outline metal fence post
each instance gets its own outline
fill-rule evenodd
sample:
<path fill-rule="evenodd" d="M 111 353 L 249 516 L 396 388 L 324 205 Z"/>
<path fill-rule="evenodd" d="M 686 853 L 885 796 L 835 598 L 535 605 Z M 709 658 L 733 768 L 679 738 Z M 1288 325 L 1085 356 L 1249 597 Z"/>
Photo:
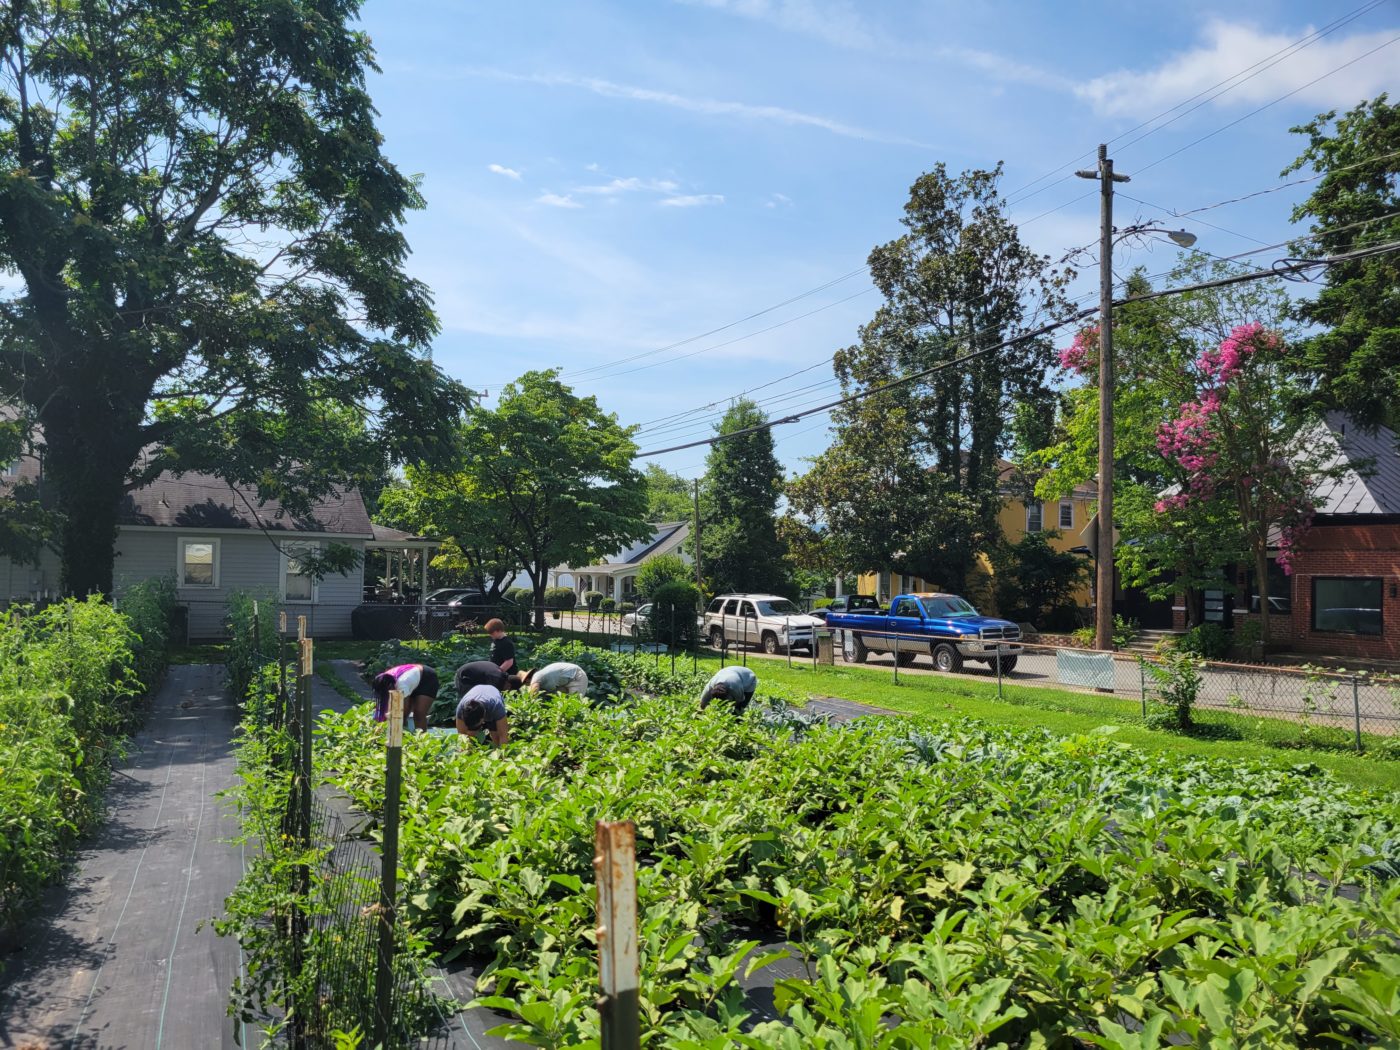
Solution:
<path fill-rule="evenodd" d="M 601 995 L 597 1003 L 600 1019 L 602 1050 L 637 1050 L 640 1046 L 640 1016 L 635 851 L 635 827 L 631 821 L 612 822 L 598 821 L 595 829 L 596 853 L 594 860 L 597 890 L 599 969 Z"/>
<path fill-rule="evenodd" d="M 1359 684 L 1357 676 L 1352 676 L 1351 682 L 1353 698 L 1355 738 L 1357 752 L 1362 752 L 1364 748 L 1362 740 L 1359 701 Z"/>
<path fill-rule="evenodd" d="M 998 700 L 1003 699 L 1002 655 L 1000 642 L 998 643 L 995 653 L 995 660 L 997 680 Z"/>
<path fill-rule="evenodd" d="M 670 635 L 668 641 L 668 647 L 671 665 L 671 672 L 674 676 L 675 671 L 676 657 L 675 649 L 676 645 L 676 607 L 672 604 L 671 611 L 671 626 Z"/>
<path fill-rule="evenodd" d="M 1145 660 L 1139 656 L 1140 694 L 1142 716 L 1145 720 L 1147 717 L 1147 708 L 1145 678 Z"/>
<path fill-rule="evenodd" d="M 255 659 L 260 667 L 263 661 L 262 643 L 260 625 L 260 608 L 259 601 L 255 599 L 252 603 L 253 613 L 253 635 Z"/>
<path fill-rule="evenodd" d="M 742 641 L 742 650 L 741 657 L 743 666 L 747 667 L 748 638 L 747 629 L 748 616 L 740 616 L 743 624 Z"/>
<path fill-rule="evenodd" d="M 381 1047 L 388 1047 L 393 1023 L 393 973 L 401 783 L 402 777 L 403 694 L 394 689 L 390 692 L 386 737 L 386 762 L 380 891 L 377 917 L 378 927 L 375 992 L 374 1042 Z"/>
<path fill-rule="evenodd" d="M 286 609 L 279 610 L 277 649 L 278 676 L 279 684 L 279 708 L 278 717 L 282 725 L 286 724 L 286 710 L 288 698 L 286 678 L 286 663 L 285 644 L 287 629 L 287 618 Z"/>
<path fill-rule="evenodd" d="M 896 633 L 893 637 L 894 639 L 893 681 L 897 684 L 899 680 L 900 646 L 900 635 Z"/>

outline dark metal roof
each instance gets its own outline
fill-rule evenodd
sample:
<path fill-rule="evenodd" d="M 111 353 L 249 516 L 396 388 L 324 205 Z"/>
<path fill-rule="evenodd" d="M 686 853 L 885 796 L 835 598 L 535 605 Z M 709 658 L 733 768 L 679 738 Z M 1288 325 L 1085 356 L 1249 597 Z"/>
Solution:
<path fill-rule="evenodd" d="M 1356 465 L 1338 478 L 1324 481 L 1314 496 L 1318 515 L 1381 515 L 1400 514 L 1400 449 L 1394 432 L 1382 426 L 1372 433 L 1364 432 L 1339 413 L 1329 413 L 1324 422 L 1339 450 L 1333 465 Z"/>
<path fill-rule="evenodd" d="M 375 533 L 358 490 L 334 491 L 315 503 L 309 516 L 295 518 L 275 500 L 259 501 L 255 490 L 234 486 L 212 475 L 190 472 L 177 476 L 166 471 L 145 486 L 124 496 L 117 519 L 120 525 L 169 527 L 176 528 L 317 532 L 371 539 Z"/>
<path fill-rule="evenodd" d="M 610 559 L 607 564 L 630 564 L 640 562 L 686 527 L 687 523 L 668 523 L 657 525 L 651 537 L 636 544 Z"/>

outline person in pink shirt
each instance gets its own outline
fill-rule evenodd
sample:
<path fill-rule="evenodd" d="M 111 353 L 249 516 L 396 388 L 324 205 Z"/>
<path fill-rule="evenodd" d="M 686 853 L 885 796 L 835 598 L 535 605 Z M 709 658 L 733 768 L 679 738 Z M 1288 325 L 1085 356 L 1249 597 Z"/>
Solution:
<path fill-rule="evenodd" d="M 406 725 L 411 714 L 417 732 L 426 733 L 428 726 L 428 714 L 440 688 L 439 676 L 430 665 L 413 663 L 389 668 L 374 678 L 373 687 L 377 700 L 375 716 L 377 722 L 386 722 L 389 705 L 389 693 L 396 689 L 404 695 L 404 720 Z"/>

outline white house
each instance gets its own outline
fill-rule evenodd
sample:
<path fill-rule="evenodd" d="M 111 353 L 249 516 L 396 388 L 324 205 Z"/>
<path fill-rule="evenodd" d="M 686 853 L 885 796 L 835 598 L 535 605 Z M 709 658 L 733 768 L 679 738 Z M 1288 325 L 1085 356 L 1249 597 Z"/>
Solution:
<path fill-rule="evenodd" d="M 596 564 L 577 568 L 562 566 L 549 570 L 550 586 L 573 588 L 583 604 L 583 595 L 591 590 L 618 601 L 629 600 L 635 588 L 635 578 L 643 563 L 665 554 L 676 554 L 687 564 L 693 564 L 693 559 L 682 549 L 690 528 L 690 522 L 657 523 L 650 537 Z"/>
<path fill-rule="evenodd" d="M 424 594 L 427 589 L 423 568 L 438 542 L 371 524 L 359 491 L 336 492 L 317 502 L 308 517 L 295 518 L 274 501 L 259 501 L 255 491 L 235 487 L 210 474 L 163 474 L 146 486 L 127 495 L 120 509 L 113 586 L 116 603 L 132 583 L 155 577 L 174 577 L 180 603 L 188 609 L 189 637 L 196 640 L 221 637 L 230 593 L 239 590 L 260 592 L 276 598 L 291 616 L 306 615 L 309 634 L 316 637 L 350 637 L 352 610 L 365 601 L 363 557 L 353 570 L 315 580 L 303 571 L 305 552 L 334 542 L 347 545 L 361 554 L 376 549 L 391 551 L 399 564 L 415 563 Z M 0 557 L 0 595 L 6 602 L 43 600 L 60 594 L 60 568 L 57 555 L 46 550 L 37 566 L 14 564 Z M 39 473 L 25 462 L 11 467 L 9 478 Z"/>

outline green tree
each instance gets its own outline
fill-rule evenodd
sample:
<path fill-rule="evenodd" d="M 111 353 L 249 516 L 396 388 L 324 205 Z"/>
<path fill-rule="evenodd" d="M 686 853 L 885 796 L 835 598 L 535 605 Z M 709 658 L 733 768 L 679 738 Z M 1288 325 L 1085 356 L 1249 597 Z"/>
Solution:
<path fill-rule="evenodd" d="M 688 580 L 694 575 L 693 570 L 679 555 L 669 554 L 659 556 L 644 563 L 638 571 L 635 581 L 635 587 L 642 601 L 653 600 L 658 589 L 668 583 L 679 580 L 684 581 Z"/>
<path fill-rule="evenodd" d="M 1323 330 L 1300 342 L 1299 370 L 1324 406 L 1339 408 L 1364 425 L 1400 425 L 1400 254 L 1390 252 L 1332 266 L 1325 270 L 1323 288 L 1316 297 L 1297 303 L 1298 318 Z M 1298 255 L 1335 254 L 1400 241 L 1400 184 L 1396 156 L 1400 151 L 1400 108 L 1382 95 L 1338 117 L 1334 110 L 1292 130 L 1309 138 L 1308 146 L 1284 174 L 1308 167 L 1322 175 L 1311 195 L 1293 211 L 1293 222 L 1310 221 L 1309 239 L 1296 247 Z"/>
<path fill-rule="evenodd" d="M 644 474 L 647 490 L 647 516 L 649 521 L 657 523 L 665 522 L 690 521 L 693 517 L 693 483 L 654 463 L 647 463 Z"/>
<path fill-rule="evenodd" d="M 711 446 L 702 490 L 703 550 L 702 566 L 713 593 L 739 591 L 780 593 L 788 586 L 788 572 L 776 526 L 777 503 L 783 487 L 783 471 L 775 455 L 772 431 L 763 426 L 768 419 L 754 402 L 742 398 L 731 405 L 716 428 L 717 442 Z"/>
<path fill-rule="evenodd" d="M 367 436 L 398 461 L 430 454 L 456 421 L 464 393 L 421 355 L 437 328 L 426 287 L 406 275 L 402 218 L 422 203 L 416 186 L 383 156 L 364 77 L 374 59 L 367 35 L 351 27 L 359 1 L 286 0 L 273 7 L 228 0 L 191 5 L 160 0 L 137 6 L 36 0 L 8 5 L 0 16 L 0 48 L 8 74 L 0 95 L 0 263 L 17 277 L 17 289 L 0 296 L 0 400 L 23 407 L 42 431 L 47 486 L 61 520 L 57 535 L 65 590 L 78 593 L 111 589 L 117 511 L 123 495 L 166 470 L 208 470 L 304 513 L 318 495 L 355 480 L 366 437 L 326 423 L 340 406 L 380 402 Z"/>
<path fill-rule="evenodd" d="M 991 353 L 990 348 L 1065 308 L 1062 292 L 1068 277 L 1023 244 L 997 190 L 1002 168 L 951 175 L 942 164 L 914 183 L 902 220 L 907 233 L 871 251 L 871 274 L 885 301 L 860 334 L 860 343 L 835 354 L 835 370 L 846 394 L 866 393 L 911 373 L 938 370 L 890 390 L 861 398 L 833 411 L 836 441 L 788 491 L 796 511 L 828 535 L 839 567 L 847 573 L 886 567 L 961 589 L 977 552 L 988 548 L 998 535 L 996 520 L 1001 504 L 998 460 L 1018 405 L 1051 399 L 1045 376 L 1052 360 L 1050 343 L 1036 339 Z M 955 365 L 955 359 L 982 349 L 986 355 Z"/>
<path fill-rule="evenodd" d="M 1027 534 L 1016 544 L 1004 542 L 993 548 L 991 558 L 994 568 L 993 589 L 999 615 L 1021 622 L 1030 622 L 1039 626 L 1054 628 L 1072 626 L 1073 595 L 1085 573 L 1085 563 L 1078 555 L 1056 550 L 1048 540 L 1057 533 L 1039 532 Z"/>
<path fill-rule="evenodd" d="M 643 475 L 630 465 L 637 450 L 629 429 L 620 426 L 614 415 L 603 412 L 593 397 L 581 398 L 559 381 L 555 371 L 529 372 L 503 389 L 495 409 L 476 408 L 469 413 L 462 435 L 459 468 L 465 490 L 500 529 L 493 539 L 514 558 L 531 580 L 534 606 L 542 604 L 551 566 L 582 563 L 648 537 L 653 532 L 646 520 L 646 489 Z M 543 625 L 543 615 L 536 611 L 537 624 Z"/>
<path fill-rule="evenodd" d="M 430 565 L 456 583 L 466 583 L 483 592 L 492 603 L 500 598 L 521 569 L 519 560 L 502 542 L 510 522 L 500 504 L 479 498 L 470 476 L 410 464 L 402 482 L 387 487 L 380 496 L 377 520 L 391 527 L 443 540 L 442 546 Z"/>

